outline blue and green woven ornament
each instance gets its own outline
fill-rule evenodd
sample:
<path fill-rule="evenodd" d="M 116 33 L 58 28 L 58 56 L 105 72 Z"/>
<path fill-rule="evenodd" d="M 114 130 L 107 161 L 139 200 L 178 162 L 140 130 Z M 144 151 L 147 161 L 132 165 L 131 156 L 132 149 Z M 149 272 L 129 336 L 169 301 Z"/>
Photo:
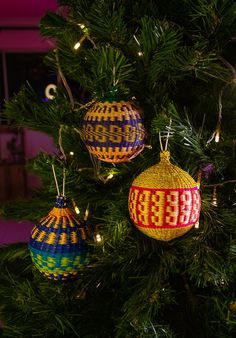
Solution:
<path fill-rule="evenodd" d="M 88 250 L 88 246 L 86 242 L 86 233 L 84 227 L 78 220 L 73 212 L 66 206 L 66 199 L 63 195 L 56 198 L 55 207 L 49 212 L 47 216 L 43 218 L 36 224 L 32 230 L 31 237 L 29 243 L 29 248 L 33 262 L 38 270 L 47 277 L 54 280 L 66 280 L 76 278 L 77 275 L 82 265 L 86 263 L 86 261 Z"/>

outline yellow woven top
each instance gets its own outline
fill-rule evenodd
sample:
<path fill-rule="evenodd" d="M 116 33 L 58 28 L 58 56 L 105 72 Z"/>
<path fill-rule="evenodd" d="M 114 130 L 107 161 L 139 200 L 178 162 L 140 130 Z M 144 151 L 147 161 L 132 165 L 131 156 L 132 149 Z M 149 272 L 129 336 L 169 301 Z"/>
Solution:
<path fill-rule="evenodd" d="M 57 217 L 68 217 L 73 216 L 74 213 L 68 208 L 67 207 L 65 208 L 60 208 L 54 207 L 49 213 L 49 214 L 54 216 Z"/>
<path fill-rule="evenodd" d="M 134 181 L 132 185 L 141 187 L 146 188 L 169 189 L 188 188 L 192 188 L 198 186 L 194 179 L 185 171 L 174 165 L 170 163 L 170 155 L 169 151 L 164 151 L 160 153 L 160 162 L 157 164 L 147 169 L 137 177 Z"/>

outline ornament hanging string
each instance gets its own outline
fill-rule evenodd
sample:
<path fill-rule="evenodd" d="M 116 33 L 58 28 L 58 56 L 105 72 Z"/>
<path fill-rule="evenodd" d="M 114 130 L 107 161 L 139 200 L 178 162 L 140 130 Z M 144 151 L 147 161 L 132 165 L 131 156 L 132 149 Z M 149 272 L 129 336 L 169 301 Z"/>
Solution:
<path fill-rule="evenodd" d="M 116 68 L 114 65 L 113 68 L 112 72 L 113 78 L 113 85 L 114 87 L 118 84 L 119 80 L 117 79 L 116 81 Z"/>
<path fill-rule="evenodd" d="M 224 90 L 226 86 L 220 91 L 219 95 L 218 104 L 218 119 L 215 131 L 213 133 L 206 143 L 206 148 L 215 138 L 215 142 L 219 142 L 220 132 L 221 127 L 222 113 L 222 107 L 223 109 L 222 101 L 222 97 Z"/>
<path fill-rule="evenodd" d="M 73 110 L 75 106 L 75 104 L 74 97 L 66 79 L 62 71 L 62 70 L 59 59 L 58 50 L 59 49 L 54 49 L 56 61 L 57 66 L 58 70 L 58 79 L 61 80 L 66 90 L 69 97 L 70 102 L 72 107 Z M 88 31 L 87 28 L 85 33 L 78 43 L 79 46 L 81 46 L 84 40 L 87 39 L 90 41 L 95 49 L 97 48 L 95 43 L 90 36 Z M 79 25 L 81 27 L 85 25 Z"/>
<path fill-rule="evenodd" d="M 65 185 L 66 171 L 64 166 L 63 171 L 63 189 L 62 196 L 65 197 Z"/>
<path fill-rule="evenodd" d="M 60 78 L 68 94 L 69 98 L 72 108 L 73 109 L 75 104 L 74 101 L 74 100 L 71 90 L 63 73 L 61 68 L 59 60 L 58 52 L 55 48 L 55 56 L 58 70 L 59 80 Z"/>
<path fill-rule="evenodd" d="M 58 142 L 60 150 L 62 154 L 63 158 L 63 159 L 66 163 L 66 157 L 62 144 L 62 135 L 63 125 L 60 125 L 59 132 Z"/>
<path fill-rule="evenodd" d="M 168 144 L 170 135 L 170 131 L 172 122 L 172 119 L 170 119 L 169 128 L 168 126 L 168 131 L 165 144 L 165 151 L 167 151 Z"/>
<path fill-rule="evenodd" d="M 57 195 L 60 196 L 59 186 L 58 183 L 55 171 L 55 168 L 53 164 L 52 165 L 52 169 L 55 183 L 57 191 Z"/>
<path fill-rule="evenodd" d="M 235 86 L 236 80 L 236 69 L 226 60 L 222 57 L 219 57 L 219 60 L 230 70 L 232 74 L 232 78 L 231 82 L 227 83 L 226 84 L 221 90 L 219 94 L 218 105 L 218 119 L 215 131 L 213 133 L 210 137 L 206 143 L 206 147 L 215 139 L 216 144 L 218 141 L 219 143 L 221 127 L 222 113 L 222 107 L 223 109 L 222 101 L 222 97 L 224 92 L 229 85 L 234 84 Z"/>
<path fill-rule="evenodd" d="M 163 146 L 161 138 L 161 132 L 159 132 L 159 138 L 160 148 L 163 153 Z"/>
<path fill-rule="evenodd" d="M 163 148 L 162 137 L 161 132 L 159 132 L 159 136 L 160 148 L 162 152 L 165 151 L 167 151 L 168 147 L 168 144 L 171 133 L 171 129 L 172 119 L 170 119 L 170 122 L 168 127 L 167 128 L 168 132 L 167 130 L 167 134 L 165 131 L 163 136 L 165 139 L 165 145 Z"/>
<path fill-rule="evenodd" d="M 219 59 L 231 72 L 232 74 L 232 82 L 235 83 L 236 79 L 236 70 L 227 60 L 220 56 Z"/>
<path fill-rule="evenodd" d="M 62 190 L 62 194 L 60 194 L 60 192 L 57 178 L 55 170 L 55 167 L 53 163 L 52 165 L 52 169 L 55 183 L 57 191 L 57 195 L 60 196 L 65 197 L 65 190 L 66 174 L 66 170 L 67 169 L 63 168 L 63 177 Z"/>

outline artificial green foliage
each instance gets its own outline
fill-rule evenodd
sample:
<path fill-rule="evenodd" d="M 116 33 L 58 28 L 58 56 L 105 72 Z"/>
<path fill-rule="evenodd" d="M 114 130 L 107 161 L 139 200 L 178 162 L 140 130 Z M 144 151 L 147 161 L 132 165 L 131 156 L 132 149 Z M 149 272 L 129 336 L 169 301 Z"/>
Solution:
<path fill-rule="evenodd" d="M 3 323 L 2 337 L 157 338 L 233 338 L 236 334 L 236 259 L 235 194 L 236 180 L 235 159 L 236 109 L 235 69 L 236 3 L 232 0 L 167 0 L 163 1 L 87 0 L 60 0 L 58 13 L 47 13 L 40 25 L 42 36 L 56 39 L 56 47 L 44 57 L 50 71 L 57 72 L 60 79 L 54 99 L 43 103 L 28 83 L 5 105 L 5 115 L 17 125 L 45 132 L 52 136 L 59 150 L 53 155 L 41 153 L 27 164 L 27 168 L 42 178 L 42 188 L 30 199 L 2 205 L 0 212 L 5 217 L 36 221 L 48 213 L 53 206 L 56 191 L 51 166 L 54 165 L 60 188 L 62 190 L 63 168 L 66 168 L 66 193 L 70 207 L 79 206 L 81 220 L 89 210 L 87 224 L 90 231 L 88 242 L 90 246 L 89 263 L 81 269 L 78 280 L 64 284 L 47 280 L 41 276 L 32 265 L 26 245 L 14 245 L 0 249 L 0 317 Z M 158 162 L 160 149 L 159 136 L 160 131 L 164 142 L 168 133 L 172 162 L 190 173 L 196 181 L 201 175 L 200 187 L 202 203 L 199 224 L 183 236 L 168 242 L 157 241 L 142 234 L 131 223 L 127 203 L 130 186 L 137 175 Z M 101 163 L 89 154 L 81 138 L 83 117 L 95 100 L 111 99 L 115 97 L 133 101 L 141 107 L 146 131 L 146 148 L 130 162 L 117 164 Z M 215 132 L 220 125 L 220 143 L 215 142 Z M 96 242 L 96 234 L 101 234 L 102 242 Z M 79 49 L 73 48 L 80 41 Z M 212 199 L 215 190 L 217 200 Z"/>

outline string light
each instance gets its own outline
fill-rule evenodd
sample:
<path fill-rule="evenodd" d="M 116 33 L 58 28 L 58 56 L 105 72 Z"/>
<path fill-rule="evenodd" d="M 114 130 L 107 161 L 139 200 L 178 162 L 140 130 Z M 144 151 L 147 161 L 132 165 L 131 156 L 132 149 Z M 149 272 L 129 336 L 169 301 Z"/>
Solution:
<path fill-rule="evenodd" d="M 198 220 L 194 227 L 197 229 L 199 228 L 199 222 Z"/>
<path fill-rule="evenodd" d="M 74 45 L 74 49 L 77 50 L 80 48 L 81 44 L 82 43 L 78 42 Z"/>
<path fill-rule="evenodd" d="M 85 212 L 84 219 L 86 221 L 87 221 L 89 214 L 89 204 L 88 204 Z"/>
<path fill-rule="evenodd" d="M 74 209 L 76 214 L 80 214 L 80 211 L 77 205 L 76 207 L 75 205 Z"/>
<path fill-rule="evenodd" d="M 95 240 L 97 243 L 101 243 L 102 241 L 102 237 L 99 233 L 95 235 Z"/>
<path fill-rule="evenodd" d="M 110 174 L 107 176 L 107 180 L 111 179 L 115 176 L 112 174 Z"/>
<path fill-rule="evenodd" d="M 216 186 L 214 186 L 213 191 L 212 199 L 211 204 L 212 205 L 216 207 L 218 206 L 217 195 Z"/>
<path fill-rule="evenodd" d="M 220 139 L 220 131 L 218 128 L 215 132 L 215 142 L 218 143 Z"/>
<path fill-rule="evenodd" d="M 211 136 L 208 140 L 206 144 L 207 147 L 214 139 L 217 144 L 220 140 L 220 132 L 221 128 L 222 112 L 223 105 L 222 104 L 222 97 L 224 88 L 220 91 L 219 95 L 218 104 L 218 120 L 217 125 L 215 130 Z"/>
<path fill-rule="evenodd" d="M 133 35 L 133 36 L 135 40 L 138 45 L 139 46 L 140 46 L 140 42 L 139 41 L 135 35 Z M 139 55 L 137 56 L 141 56 L 139 57 L 143 56 L 143 52 L 141 51 L 140 50 L 137 54 Z"/>
<path fill-rule="evenodd" d="M 85 27 L 85 25 L 83 24 L 78 24 L 81 29 L 83 30 Z"/>
<path fill-rule="evenodd" d="M 74 208 L 75 213 L 78 215 L 80 214 L 80 210 L 78 206 L 76 204 L 74 200 L 75 199 L 72 199 L 72 203 Z"/>
<path fill-rule="evenodd" d="M 93 234 L 94 242 L 98 244 L 103 244 L 104 240 L 103 241 L 103 237 L 99 231 L 98 226 L 99 225 L 95 226 L 95 228 Z"/>
<path fill-rule="evenodd" d="M 74 156 L 74 152 L 72 151 L 71 150 L 69 154 L 72 156 Z"/>
<path fill-rule="evenodd" d="M 222 277 L 220 283 L 222 286 L 223 286 L 227 284 L 227 283 Z"/>
<path fill-rule="evenodd" d="M 88 40 L 93 44 L 94 48 L 96 48 L 96 46 L 94 42 L 90 37 L 88 28 L 83 24 L 78 24 L 82 30 L 84 34 L 80 40 L 74 44 L 74 49 L 77 50 L 80 48 L 83 42 L 83 41 L 87 39 Z"/>

